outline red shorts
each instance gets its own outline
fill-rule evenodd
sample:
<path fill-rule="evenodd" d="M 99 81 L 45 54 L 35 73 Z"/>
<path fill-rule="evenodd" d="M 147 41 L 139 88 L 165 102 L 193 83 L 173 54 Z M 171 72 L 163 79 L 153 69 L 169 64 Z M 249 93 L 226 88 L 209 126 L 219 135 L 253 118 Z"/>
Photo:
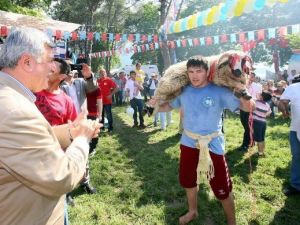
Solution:
<path fill-rule="evenodd" d="M 179 177 L 180 185 L 184 188 L 192 188 L 197 186 L 196 182 L 197 180 L 197 175 L 196 171 L 199 158 L 199 149 L 189 147 L 182 145 L 180 145 L 181 152 L 180 157 Z M 210 155 L 214 166 L 215 176 L 210 181 L 210 185 L 215 195 L 219 200 L 223 200 L 227 198 L 232 190 L 232 183 L 224 155 L 218 155 L 214 153 L 210 152 Z"/>

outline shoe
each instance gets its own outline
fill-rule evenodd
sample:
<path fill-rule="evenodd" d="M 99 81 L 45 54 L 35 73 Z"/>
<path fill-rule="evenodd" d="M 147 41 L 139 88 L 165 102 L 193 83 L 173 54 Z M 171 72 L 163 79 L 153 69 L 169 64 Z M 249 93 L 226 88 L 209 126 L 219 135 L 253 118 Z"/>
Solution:
<path fill-rule="evenodd" d="M 75 206 L 75 204 L 74 200 L 70 194 L 67 194 L 66 197 L 67 204 L 71 206 Z"/>
<path fill-rule="evenodd" d="M 155 128 L 157 126 L 157 122 L 154 122 L 153 125 Z"/>
<path fill-rule="evenodd" d="M 138 127 L 142 129 L 146 128 L 147 127 L 143 124 L 142 124 Z"/>
<path fill-rule="evenodd" d="M 83 184 L 83 188 L 86 193 L 91 194 L 95 194 L 96 193 L 96 189 L 89 184 L 85 184 L 84 186 Z"/>
<path fill-rule="evenodd" d="M 299 195 L 300 194 L 300 190 L 298 190 L 295 188 L 291 186 L 289 186 L 284 190 L 284 194 L 287 196 Z"/>
<path fill-rule="evenodd" d="M 139 125 L 135 124 L 131 127 L 133 128 L 137 128 L 138 126 Z"/>
<path fill-rule="evenodd" d="M 248 151 L 248 147 L 246 146 L 241 146 L 237 149 L 240 151 L 244 152 Z"/>

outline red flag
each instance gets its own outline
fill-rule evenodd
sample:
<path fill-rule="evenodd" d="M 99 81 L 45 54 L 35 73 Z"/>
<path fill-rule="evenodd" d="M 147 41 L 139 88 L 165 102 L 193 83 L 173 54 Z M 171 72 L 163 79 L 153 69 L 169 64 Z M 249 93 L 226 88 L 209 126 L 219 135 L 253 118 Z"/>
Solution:
<path fill-rule="evenodd" d="M 265 40 L 265 30 L 261 29 L 263 30 L 258 30 L 257 34 L 258 36 L 258 41 L 262 41 Z"/>
<path fill-rule="evenodd" d="M 181 41 L 182 47 L 186 47 L 186 39 L 182 39 Z"/>
<path fill-rule="evenodd" d="M 74 41 L 78 39 L 78 36 L 77 31 L 76 33 L 75 31 L 71 33 L 71 39 Z"/>
<path fill-rule="evenodd" d="M 62 35 L 62 34 L 61 30 L 56 30 L 55 33 L 56 40 L 57 40 L 61 39 Z"/>
<path fill-rule="evenodd" d="M 102 41 L 106 41 L 107 39 L 107 33 L 102 33 L 101 38 Z"/>
<path fill-rule="evenodd" d="M 141 47 L 142 52 L 146 51 L 145 50 L 145 46 L 143 44 Z"/>
<path fill-rule="evenodd" d="M 245 35 L 244 31 L 243 33 L 239 33 L 239 42 L 242 43 L 246 41 Z"/>
<path fill-rule="evenodd" d="M 134 53 L 137 53 L 138 52 L 137 47 L 138 46 L 134 46 L 133 49 Z"/>
<path fill-rule="evenodd" d="M 271 38 L 269 41 L 269 44 L 273 46 L 273 45 L 277 44 L 277 40 L 275 38 Z"/>
<path fill-rule="evenodd" d="M 193 44 L 194 46 L 198 46 L 200 43 L 199 44 L 199 39 L 198 38 L 194 38 L 193 40 Z"/>
<path fill-rule="evenodd" d="M 131 43 L 134 39 L 134 34 L 129 34 L 128 37 L 128 39 Z"/>
<path fill-rule="evenodd" d="M 206 37 L 206 45 L 212 45 L 213 42 L 211 37 Z"/>
<path fill-rule="evenodd" d="M 154 35 L 153 37 L 153 41 L 156 42 L 158 42 L 158 35 Z"/>
<path fill-rule="evenodd" d="M 5 37 L 8 36 L 8 28 L 5 26 L 1 26 L 0 35 L 1 36 Z"/>
<path fill-rule="evenodd" d="M 93 39 L 93 35 L 94 36 L 93 32 L 88 32 L 87 40 L 88 39 L 90 41 L 94 40 Z"/>
<path fill-rule="evenodd" d="M 226 33 L 225 35 L 224 33 L 221 37 L 221 43 L 226 43 L 228 40 Z"/>
<path fill-rule="evenodd" d="M 141 39 L 142 39 L 143 42 L 146 42 L 148 39 L 146 35 L 142 35 Z"/>
<path fill-rule="evenodd" d="M 280 27 L 279 30 L 279 35 L 282 36 L 286 36 L 287 34 L 287 27 Z"/>
<path fill-rule="evenodd" d="M 120 33 L 117 33 L 115 36 L 115 40 L 118 41 L 120 41 L 121 37 Z"/>

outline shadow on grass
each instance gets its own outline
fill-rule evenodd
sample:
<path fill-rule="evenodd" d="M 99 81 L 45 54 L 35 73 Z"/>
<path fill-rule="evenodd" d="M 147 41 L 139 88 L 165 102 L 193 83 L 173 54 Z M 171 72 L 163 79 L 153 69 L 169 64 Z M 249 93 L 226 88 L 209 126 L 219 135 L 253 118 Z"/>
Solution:
<path fill-rule="evenodd" d="M 236 176 L 240 177 L 241 181 L 245 183 L 249 183 L 250 182 L 249 178 L 249 174 L 250 176 L 252 171 L 252 174 L 257 168 L 257 166 L 259 158 L 257 154 L 253 154 L 245 152 L 238 151 L 238 149 L 233 149 L 235 150 L 229 151 L 226 154 L 226 158 L 230 172 L 231 176 Z M 244 160 L 241 160 L 242 157 L 244 157 Z"/>
<path fill-rule="evenodd" d="M 169 225 L 178 224 L 178 218 L 187 211 L 187 205 L 185 191 L 179 186 L 178 178 L 179 144 L 180 136 L 175 133 L 174 129 L 171 131 L 161 131 L 156 128 L 150 127 L 142 130 L 130 127 L 118 114 L 115 114 L 114 119 L 118 127 L 115 127 L 115 136 L 118 140 L 121 146 L 126 146 L 127 151 L 126 154 L 132 160 L 136 175 L 142 180 L 141 188 L 143 192 L 137 203 L 138 207 L 152 203 L 159 204 L 164 201 L 165 219 L 165 224 Z M 217 218 L 217 225 L 225 224 L 225 217 L 220 217 L 220 212 L 222 208 L 218 201 L 214 199 L 210 200 L 208 188 L 204 186 L 200 188 L 199 197 L 199 218 L 189 224 L 193 225 L 206 224 L 207 219 L 212 221 Z M 128 190 L 123 190 L 119 195 L 124 201 L 128 201 Z M 161 141 L 155 141 L 156 138 Z M 216 215 L 212 214 L 216 211 Z"/>

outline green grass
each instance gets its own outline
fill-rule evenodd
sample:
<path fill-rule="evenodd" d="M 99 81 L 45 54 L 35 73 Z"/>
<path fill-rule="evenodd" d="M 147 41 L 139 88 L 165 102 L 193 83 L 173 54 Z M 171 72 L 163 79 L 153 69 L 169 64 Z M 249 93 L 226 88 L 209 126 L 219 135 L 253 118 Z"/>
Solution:
<path fill-rule="evenodd" d="M 75 199 L 75 207 L 69 207 L 70 224 L 79 225 L 87 224 L 120 225 L 140 224 L 144 225 L 165 224 L 171 225 L 178 224 L 178 217 L 187 211 L 187 205 L 184 191 L 178 184 L 179 138 L 177 131 L 178 112 L 173 113 L 174 123 L 164 131 L 160 131 L 158 127 L 149 127 L 144 130 L 131 129 L 132 120 L 125 112 L 125 107 L 115 107 L 114 111 L 114 135 L 101 134 L 96 154 L 90 161 L 92 183 L 97 189 L 97 194 L 93 195 L 86 194 L 79 188 L 72 193 Z M 242 139 L 242 127 L 237 116 L 229 114 L 225 121 L 226 155 L 230 171 L 232 176 L 236 207 L 237 225 L 300 225 L 300 197 L 292 197 L 288 198 L 283 195 L 282 190 L 288 183 L 290 163 L 291 158 L 288 140 L 288 121 L 277 118 L 268 123 L 266 138 L 266 158 L 257 158 L 255 148 L 248 153 L 242 153 L 236 150 Z M 200 186 L 198 207 L 199 211 L 199 218 L 191 223 L 191 225 L 222 225 L 227 223 L 220 204 L 215 198 L 209 187 L 204 184 Z M 146 118 L 146 124 L 150 124 L 153 118 Z"/>

